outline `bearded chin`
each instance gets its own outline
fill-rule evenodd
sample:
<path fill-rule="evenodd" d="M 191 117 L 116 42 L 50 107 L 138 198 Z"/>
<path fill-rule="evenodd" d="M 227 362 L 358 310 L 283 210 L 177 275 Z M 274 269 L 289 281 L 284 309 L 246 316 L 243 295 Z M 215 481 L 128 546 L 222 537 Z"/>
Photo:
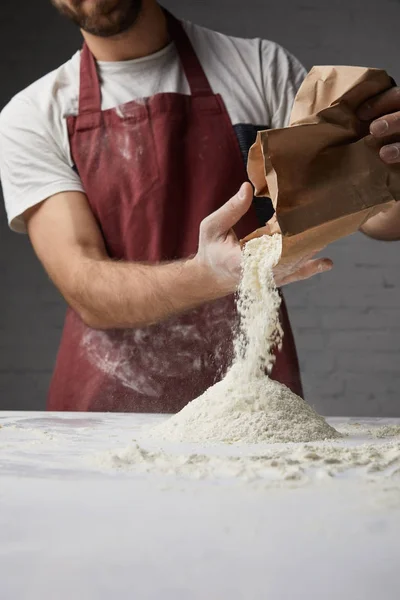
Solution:
<path fill-rule="evenodd" d="M 61 14 L 76 24 L 79 28 L 88 33 L 98 37 L 113 37 L 121 34 L 133 27 L 137 20 L 142 10 L 142 0 L 119 0 L 119 2 L 111 3 L 110 0 L 100 0 L 94 10 L 89 14 L 79 5 L 74 8 L 57 0 L 52 0 L 52 2 Z"/>

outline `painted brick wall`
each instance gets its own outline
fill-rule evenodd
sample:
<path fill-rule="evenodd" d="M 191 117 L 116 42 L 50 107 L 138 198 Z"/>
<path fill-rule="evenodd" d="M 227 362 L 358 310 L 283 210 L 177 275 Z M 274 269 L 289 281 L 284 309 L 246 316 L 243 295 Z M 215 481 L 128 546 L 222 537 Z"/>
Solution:
<path fill-rule="evenodd" d="M 287 288 L 286 294 L 299 349 L 307 398 L 323 413 L 335 415 L 400 415 L 400 257 L 400 245 L 372 242 L 359 234 L 331 246 L 329 253 L 336 263 L 335 272 Z M 210 27 L 235 35 L 264 37 L 278 41 L 294 53 L 309 67 L 313 64 L 359 64 L 385 68 L 400 81 L 398 24 L 400 20 L 400 2 L 396 0 L 279 0 L 249 0 L 244 3 L 237 0 L 169 0 L 164 3 L 177 14 Z M 8 232 L 2 212 L 0 222 L 0 409 L 43 409 L 49 379 L 61 330 L 64 304 L 41 270 L 25 238 Z M 77 47 L 79 36 L 75 30 L 63 22 L 49 6 L 49 0 L 3 0 L 0 13 L 0 64 L 2 84 L 0 90 L 1 107 L 18 90 L 66 59 Z"/>

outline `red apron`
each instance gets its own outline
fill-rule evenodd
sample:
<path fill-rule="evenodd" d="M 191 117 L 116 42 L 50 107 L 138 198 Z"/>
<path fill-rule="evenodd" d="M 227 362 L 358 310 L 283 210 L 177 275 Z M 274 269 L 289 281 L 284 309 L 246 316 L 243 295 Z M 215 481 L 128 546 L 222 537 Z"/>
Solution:
<path fill-rule="evenodd" d="M 101 111 L 101 90 L 94 58 L 85 44 L 81 54 L 79 113 L 67 119 L 71 152 L 93 212 L 101 229 L 110 258 L 154 263 L 188 257 L 196 253 L 200 222 L 238 191 L 247 174 L 237 139 L 221 95 L 214 94 L 189 40 L 178 20 L 168 14 L 168 25 L 190 87 L 191 95 L 165 93 L 127 103 L 116 108 Z M 63 334 L 48 398 L 48 410 L 147 412 L 176 412 L 223 376 L 232 359 L 232 331 L 236 317 L 232 295 L 158 324 L 141 328 L 106 331 L 93 330 L 86 326 L 72 309 L 68 309 Z M 279 352 L 272 376 L 290 387 L 297 393 L 302 394 L 297 356 L 286 310 L 283 305 L 282 316 L 284 336 L 283 350 Z M 239 238 L 260 226 L 252 208 L 235 229 Z"/>

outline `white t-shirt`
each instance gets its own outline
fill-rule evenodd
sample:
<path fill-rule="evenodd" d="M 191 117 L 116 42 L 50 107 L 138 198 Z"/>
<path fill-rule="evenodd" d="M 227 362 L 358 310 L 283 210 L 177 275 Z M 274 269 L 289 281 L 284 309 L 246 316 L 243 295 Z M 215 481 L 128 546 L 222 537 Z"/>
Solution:
<path fill-rule="evenodd" d="M 73 166 L 69 145 L 66 116 L 78 114 L 80 52 L 77 52 L 70 60 L 17 94 L 0 114 L 0 173 L 8 220 L 12 230 L 25 232 L 23 214 L 27 209 L 58 193 L 68 191 L 85 191 L 81 181 Z M 287 125 L 295 95 L 305 75 L 305 70 L 291 54 L 273 42 L 257 39 L 248 40 L 231 37 L 188 23 L 183 23 L 214 92 L 221 94 L 241 144 L 242 152 L 246 153 L 245 140 L 253 141 L 256 129 L 277 128 Z M 143 58 L 121 62 L 98 62 L 102 96 L 102 108 L 107 109 L 141 98 L 167 92 L 190 93 L 174 44 L 171 43 L 159 52 Z"/>

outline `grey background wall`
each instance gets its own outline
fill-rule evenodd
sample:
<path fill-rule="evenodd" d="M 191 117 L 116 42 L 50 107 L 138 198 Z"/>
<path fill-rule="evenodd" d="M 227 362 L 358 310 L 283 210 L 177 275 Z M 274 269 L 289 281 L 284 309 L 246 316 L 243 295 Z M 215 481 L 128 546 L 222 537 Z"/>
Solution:
<path fill-rule="evenodd" d="M 341 415 L 400 416 L 400 244 L 383 244 L 355 235 L 332 246 L 328 251 L 337 266 L 334 272 L 308 282 L 287 287 L 286 294 L 299 349 L 307 398 L 324 414 Z M 166 0 L 165 5 L 180 16 L 233 35 L 270 38 L 282 44 L 299 57 L 307 67 L 317 64 L 357 64 L 385 68 L 400 82 L 399 0 L 283 0 L 184 0 Z M 4 212 L 1 208 L 0 219 L 0 409 L 42 409 L 60 335 L 65 307 L 63 302 L 48 280 L 34 256 L 27 239 L 8 231 Z M 4 105 L 13 94 L 67 59 L 80 44 L 79 32 L 60 18 L 50 5 L 50 0 L 2 0 L 0 12 L 0 106 Z"/>

